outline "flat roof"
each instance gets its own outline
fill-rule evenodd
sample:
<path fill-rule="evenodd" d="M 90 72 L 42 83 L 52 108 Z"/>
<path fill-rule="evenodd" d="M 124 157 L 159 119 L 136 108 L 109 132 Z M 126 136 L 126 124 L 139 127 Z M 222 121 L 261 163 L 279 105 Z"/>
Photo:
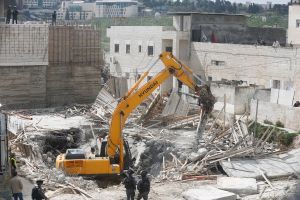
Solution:
<path fill-rule="evenodd" d="M 206 15 L 214 15 L 229 16 L 242 16 L 246 17 L 246 15 L 240 14 L 236 14 L 220 13 L 216 13 L 200 12 L 168 12 L 167 15 L 189 15 L 193 14 Z"/>

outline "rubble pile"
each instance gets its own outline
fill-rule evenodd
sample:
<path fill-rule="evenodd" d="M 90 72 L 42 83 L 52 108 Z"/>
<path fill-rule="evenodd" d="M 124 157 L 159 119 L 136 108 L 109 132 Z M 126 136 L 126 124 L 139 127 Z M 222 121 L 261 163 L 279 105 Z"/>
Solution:
<path fill-rule="evenodd" d="M 72 148 L 76 148 L 78 147 L 82 140 L 82 130 L 81 130 L 77 128 L 70 128 L 72 129 L 64 130 L 59 130 L 51 131 L 45 136 L 43 144 L 43 153 L 49 154 L 53 154 L 55 157 L 61 153 L 65 152 L 68 149 Z"/>
<path fill-rule="evenodd" d="M 158 176 L 160 172 L 165 161 L 166 162 L 172 159 L 172 157 L 170 153 L 174 154 L 176 150 L 175 149 L 171 142 L 165 140 L 159 139 L 160 140 L 154 139 L 152 139 L 147 142 L 146 143 L 146 147 L 144 151 L 141 155 L 140 157 L 140 161 L 138 169 L 141 169 L 137 171 L 145 170 L 147 171 L 154 176 Z"/>

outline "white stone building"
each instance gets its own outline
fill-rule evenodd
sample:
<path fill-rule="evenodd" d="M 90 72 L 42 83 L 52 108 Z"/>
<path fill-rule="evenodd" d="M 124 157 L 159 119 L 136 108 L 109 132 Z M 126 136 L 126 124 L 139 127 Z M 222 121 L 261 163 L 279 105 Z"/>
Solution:
<path fill-rule="evenodd" d="M 293 0 L 293 4 L 289 6 L 289 17 L 288 34 L 288 43 L 294 44 L 295 45 L 299 45 L 300 43 L 300 0 Z"/>
<path fill-rule="evenodd" d="M 187 52 L 185 51 L 188 47 L 189 41 L 189 32 L 186 30 L 179 31 L 174 28 L 158 26 L 113 26 L 107 30 L 107 34 L 110 39 L 110 68 L 112 76 L 120 76 L 127 77 L 128 79 L 129 86 L 133 85 L 142 73 L 146 71 L 157 60 L 160 53 L 164 51 L 171 51 L 176 56 L 180 58 L 183 62 L 187 62 L 188 58 Z M 163 64 L 158 61 L 150 71 L 148 78 L 148 80 L 159 72 L 163 68 Z M 172 81 L 171 79 L 162 86 L 164 91 L 169 90 L 172 86 Z M 178 84 L 175 80 L 173 84 Z"/>
<path fill-rule="evenodd" d="M 95 3 L 87 3 L 83 1 L 63 1 L 59 10 L 57 13 L 57 19 L 60 20 L 64 20 L 68 17 L 65 16 L 69 15 L 69 20 L 89 20 L 95 17 L 94 16 Z"/>
<path fill-rule="evenodd" d="M 171 51 L 183 62 L 191 67 L 196 74 L 200 75 L 203 79 L 215 81 L 228 80 L 243 81 L 243 85 L 250 85 L 254 84 L 263 86 L 267 88 L 286 90 L 294 92 L 294 100 L 300 100 L 300 52 L 296 45 L 300 45 L 300 28 L 295 27 L 298 17 L 300 20 L 300 4 L 294 4 L 290 6 L 290 24 L 288 32 L 288 42 L 293 41 L 293 48 L 288 45 L 285 48 L 286 36 L 286 31 L 282 29 L 272 28 L 249 28 L 244 25 L 244 16 L 238 15 L 207 14 L 191 13 L 174 13 L 173 20 L 173 27 L 162 27 L 154 26 L 150 27 L 122 26 L 113 26 L 107 30 L 107 34 L 110 39 L 110 66 L 112 75 L 127 77 L 129 81 L 129 86 L 133 84 L 142 72 L 146 70 L 148 66 L 156 60 L 161 52 L 166 50 Z M 266 46 L 259 46 L 255 45 L 257 35 L 258 36 L 269 39 Z M 152 76 L 158 72 L 162 64 L 157 63 L 150 76 Z M 278 37 L 282 46 L 277 48 L 272 47 L 272 44 Z M 218 39 L 217 43 L 206 42 L 210 40 L 212 33 L 214 33 Z M 173 87 L 177 88 L 177 82 L 173 80 Z M 153 48 L 153 55 L 149 53 L 149 49 Z M 211 23 L 206 21 L 211 19 Z M 171 87 L 170 82 L 168 87 Z"/>
<path fill-rule="evenodd" d="M 23 0 L 22 3 L 23 1 L 23 6 L 27 8 L 53 8 L 57 6 L 58 2 L 58 0 L 41 0 L 43 1 L 35 0 Z"/>
<path fill-rule="evenodd" d="M 38 8 L 39 7 L 38 2 L 38 0 L 23 0 L 23 3 L 24 7 L 31 8 Z"/>
<path fill-rule="evenodd" d="M 108 18 L 115 17 L 134 17 L 138 15 L 138 3 L 137 1 L 129 0 L 99 0 L 101 1 L 96 1 L 95 6 L 95 10 L 94 10 L 96 19 L 97 18 L 101 18 L 104 17 Z"/>
<path fill-rule="evenodd" d="M 57 19 L 62 20 L 66 19 L 66 15 L 69 15 L 69 20 L 89 20 L 93 18 L 101 18 L 124 17 L 134 17 L 138 15 L 138 2 L 131 0 L 103 0 L 90 3 L 82 1 L 63 1 L 59 10 L 57 14 Z M 47 1 L 54 1 L 52 0 L 44 0 Z"/>

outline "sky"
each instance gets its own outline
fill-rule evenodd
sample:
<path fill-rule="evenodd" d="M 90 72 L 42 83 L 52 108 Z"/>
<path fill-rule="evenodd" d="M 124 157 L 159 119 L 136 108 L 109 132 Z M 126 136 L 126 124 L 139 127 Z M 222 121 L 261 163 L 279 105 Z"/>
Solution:
<path fill-rule="evenodd" d="M 290 2 L 290 0 L 230 0 L 228 1 L 242 3 L 248 2 L 259 3 L 263 4 L 267 2 L 272 2 L 274 4 L 288 4 L 286 3 Z"/>

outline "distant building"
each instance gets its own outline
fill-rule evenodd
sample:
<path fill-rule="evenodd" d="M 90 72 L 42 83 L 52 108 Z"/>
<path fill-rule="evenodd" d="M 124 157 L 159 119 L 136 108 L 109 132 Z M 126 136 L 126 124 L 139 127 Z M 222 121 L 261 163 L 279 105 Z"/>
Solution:
<path fill-rule="evenodd" d="M 134 17 L 138 15 L 138 3 L 137 1 L 129 0 L 99 0 L 101 1 L 96 1 L 95 10 L 95 17 L 98 18 L 107 17 L 105 18 L 116 17 Z"/>
<path fill-rule="evenodd" d="M 57 19 L 60 20 L 68 19 L 71 20 L 89 20 L 93 18 L 103 18 L 126 17 L 134 17 L 138 15 L 138 2 L 130 0 L 102 0 L 91 3 L 89 3 L 82 1 L 63 1 L 57 15 Z"/>
<path fill-rule="evenodd" d="M 24 7 L 27 8 L 38 8 L 39 7 L 38 2 L 38 0 L 24 0 L 23 3 Z"/>
<path fill-rule="evenodd" d="M 34 8 L 32 9 L 39 8 L 55 8 L 57 6 L 58 2 L 58 0 L 41 0 L 43 1 L 39 0 L 23 0 L 22 3 L 23 1 L 23 6 L 26 8 Z"/>
<path fill-rule="evenodd" d="M 59 10 L 57 14 L 57 19 L 60 20 L 66 20 L 64 19 L 71 20 L 89 20 L 93 18 L 94 18 L 94 13 L 95 3 L 86 3 L 83 1 L 63 1 Z"/>

